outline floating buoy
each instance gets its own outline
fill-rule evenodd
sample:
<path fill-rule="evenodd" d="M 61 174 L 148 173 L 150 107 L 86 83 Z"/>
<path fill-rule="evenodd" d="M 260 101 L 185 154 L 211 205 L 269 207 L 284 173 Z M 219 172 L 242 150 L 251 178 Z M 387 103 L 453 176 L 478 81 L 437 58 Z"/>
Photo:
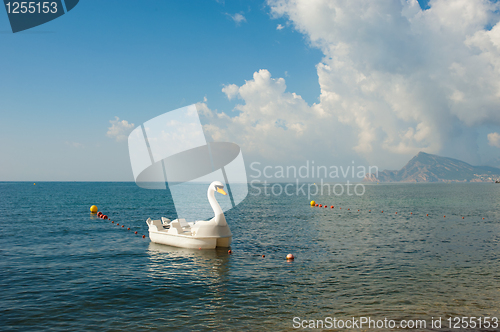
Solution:
<path fill-rule="evenodd" d="M 412 215 L 412 211 L 410 214 Z"/>
<path fill-rule="evenodd" d="M 371 210 L 368 211 L 371 212 Z"/>
<path fill-rule="evenodd" d="M 36 183 L 33 184 L 36 185 Z"/>
<path fill-rule="evenodd" d="M 310 203 L 311 206 L 315 206 L 316 203 L 313 199 Z"/>
<path fill-rule="evenodd" d="M 230 250 L 228 250 L 228 254 L 231 254 L 233 252 Z"/>
<path fill-rule="evenodd" d="M 339 208 L 339 210 L 342 210 L 342 208 Z"/>
<path fill-rule="evenodd" d="M 394 213 L 397 214 L 397 212 Z"/>
<path fill-rule="evenodd" d="M 327 208 L 329 206 L 325 205 L 324 208 Z"/>
<path fill-rule="evenodd" d="M 322 207 L 322 204 L 319 204 L 319 207 Z"/>
<path fill-rule="evenodd" d="M 429 216 L 427 213 L 426 216 Z"/>
<path fill-rule="evenodd" d="M 114 223 L 114 221 L 112 221 L 110 222 Z"/>
<path fill-rule="evenodd" d="M 97 212 L 97 216 L 99 217 L 103 215 L 102 212 L 98 211 L 100 212 Z"/>
<path fill-rule="evenodd" d="M 127 230 L 130 230 L 130 228 L 127 228 Z"/>
<path fill-rule="evenodd" d="M 331 208 L 332 209 L 335 207 L 332 205 Z"/>
<path fill-rule="evenodd" d="M 464 217 L 461 218 L 464 219 Z"/>
<path fill-rule="evenodd" d="M 123 228 L 124 226 L 125 225 L 120 226 Z"/>
<path fill-rule="evenodd" d="M 348 211 L 350 211 L 350 208 L 348 208 Z"/>
<path fill-rule="evenodd" d="M 262 258 L 265 258 L 265 255 L 262 255 Z"/>
<path fill-rule="evenodd" d="M 90 207 L 91 214 L 92 213 L 97 213 L 98 211 L 98 210 L 97 206 L 93 205 Z"/>
<path fill-rule="evenodd" d="M 115 225 L 119 225 L 119 223 L 118 223 Z"/>
<path fill-rule="evenodd" d="M 484 220 L 486 218 L 481 218 Z"/>
<path fill-rule="evenodd" d="M 360 211 L 358 208 L 358 213 Z"/>
<path fill-rule="evenodd" d="M 107 218 L 108 220 L 108 216 L 107 215 L 103 215 L 103 217 L 102 218 L 106 220 Z"/>
<path fill-rule="evenodd" d="M 145 238 L 145 235 L 143 235 L 142 238 Z"/>
<path fill-rule="evenodd" d="M 288 254 L 286 257 L 287 260 L 293 260 L 294 259 L 294 255 L 292 254 Z"/>
<path fill-rule="evenodd" d="M 383 213 L 383 211 L 380 212 Z"/>
<path fill-rule="evenodd" d="M 314 205 L 317 207 L 320 205 L 316 204 Z"/>
<path fill-rule="evenodd" d="M 139 232 L 135 231 L 134 234 L 137 234 Z"/>
<path fill-rule="evenodd" d="M 443 217 L 445 218 L 447 216 L 444 215 Z"/>

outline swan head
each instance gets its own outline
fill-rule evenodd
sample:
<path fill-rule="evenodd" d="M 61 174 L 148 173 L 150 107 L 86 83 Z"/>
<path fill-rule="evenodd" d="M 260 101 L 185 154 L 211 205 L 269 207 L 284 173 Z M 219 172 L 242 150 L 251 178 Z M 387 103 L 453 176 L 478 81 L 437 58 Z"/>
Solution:
<path fill-rule="evenodd" d="M 215 191 L 224 195 L 228 195 L 227 194 L 223 189 L 224 185 L 219 181 L 215 181 L 211 183 L 209 187 L 209 191 L 211 190 L 215 192 Z"/>

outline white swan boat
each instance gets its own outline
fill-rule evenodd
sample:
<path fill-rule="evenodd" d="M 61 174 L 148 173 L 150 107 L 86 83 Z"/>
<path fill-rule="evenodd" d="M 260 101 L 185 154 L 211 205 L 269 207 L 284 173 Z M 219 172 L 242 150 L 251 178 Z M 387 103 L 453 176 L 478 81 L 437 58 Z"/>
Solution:
<path fill-rule="evenodd" d="M 176 219 L 172 221 L 163 217 L 159 220 L 153 220 L 149 217 L 146 222 L 149 227 L 149 236 L 152 242 L 156 243 L 185 248 L 202 249 L 213 249 L 217 247 L 229 247 L 232 239 L 232 234 L 227 223 L 223 212 L 219 204 L 215 198 L 215 192 L 227 195 L 223 189 L 223 185 L 220 181 L 215 181 L 210 184 L 207 192 L 208 200 L 214 212 L 215 217 L 207 221 L 186 222 L 186 219 Z"/>

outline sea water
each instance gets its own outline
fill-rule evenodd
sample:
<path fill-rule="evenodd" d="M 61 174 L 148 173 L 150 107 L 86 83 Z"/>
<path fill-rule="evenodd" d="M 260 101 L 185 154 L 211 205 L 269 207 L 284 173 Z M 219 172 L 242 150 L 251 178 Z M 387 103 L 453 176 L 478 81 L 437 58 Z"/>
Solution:
<path fill-rule="evenodd" d="M 364 195 L 325 195 L 312 197 L 320 204 L 327 204 L 328 208 L 311 207 L 306 195 L 259 195 L 250 187 L 248 198 L 225 215 L 233 234 L 232 255 L 226 249 L 208 250 L 188 250 L 154 244 L 149 241 L 145 219 L 176 216 L 168 191 L 140 189 L 133 183 L 29 183 L 1 182 L 0 187 L 0 331 L 150 331 L 191 331 L 294 330 L 294 319 L 319 321 L 329 317 L 344 319 L 363 316 L 375 319 L 426 319 L 429 325 L 424 330 L 432 330 L 430 321 L 438 317 L 500 317 L 500 184 L 417 184 L 367 185 Z M 95 203 L 111 220 L 102 220 L 90 215 L 89 207 Z M 285 261 L 287 253 L 295 254 L 295 261 Z"/>

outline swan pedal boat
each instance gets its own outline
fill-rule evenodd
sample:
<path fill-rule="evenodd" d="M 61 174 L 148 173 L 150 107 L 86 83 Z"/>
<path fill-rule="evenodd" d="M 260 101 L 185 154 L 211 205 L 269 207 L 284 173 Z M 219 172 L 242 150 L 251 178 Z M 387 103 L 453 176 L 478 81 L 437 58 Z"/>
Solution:
<path fill-rule="evenodd" d="M 232 239 L 232 234 L 227 223 L 223 212 L 215 197 L 215 192 L 226 195 L 223 184 L 219 181 L 215 181 L 210 184 L 207 193 L 207 197 L 215 215 L 211 220 L 205 221 L 186 222 L 186 220 L 181 218 L 173 220 L 163 217 L 159 220 L 153 220 L 149 217 L 146 221 L 149 229 L 149 236 L 152 242 L 162 244 L 178 247 L 196 249 L 214 249 L 217 247 L 229 247 Z"/>

